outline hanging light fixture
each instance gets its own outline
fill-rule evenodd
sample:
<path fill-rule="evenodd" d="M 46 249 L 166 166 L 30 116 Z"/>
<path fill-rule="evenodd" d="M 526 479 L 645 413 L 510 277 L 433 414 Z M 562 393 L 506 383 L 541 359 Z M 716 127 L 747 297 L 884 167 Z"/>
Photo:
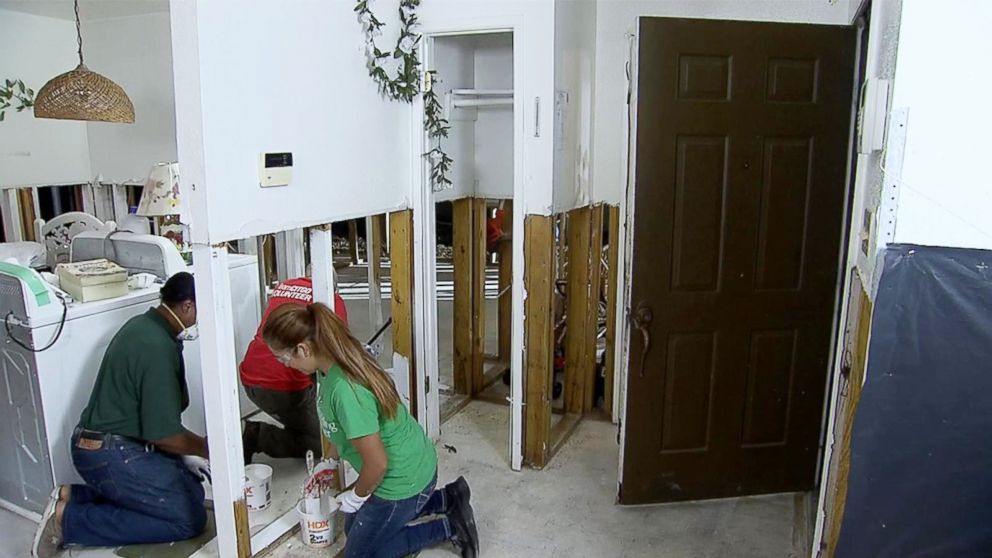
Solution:
<path fill-rule="evenodd" d="M 111 80 L 89 69 L 84 65 L 78 0 L 74 0 L 74 7 L 78 46 L 79 64 L 75 69 L 57 76 L 45 84 L 37 94 L 34 107 L 34 116 L 38 118 L 125 123 L 134 123 L 134 109 L 132 103 L 123 89 Z"/>

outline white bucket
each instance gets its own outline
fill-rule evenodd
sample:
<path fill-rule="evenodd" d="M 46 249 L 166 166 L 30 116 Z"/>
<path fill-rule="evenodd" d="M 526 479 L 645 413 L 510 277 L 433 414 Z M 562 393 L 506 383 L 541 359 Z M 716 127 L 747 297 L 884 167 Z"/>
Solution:
<path fill-rule="evenodd" d="M 251 464 L 246 466 L 245 471 L 246 484 L 245 489 L 246 504 L 249 511 L 258 511 L 267 508 L 271 502 L 271 492 L 270 487 L 273 470 L 270 466 L 263 464 Z"/>
<path fill-rule="evenodd" d="M 303 499 L 299 501 L 297 508 L 300 524 L 301 537 L 304 544 L 312 548 L 325 548 L 332 544 L 334 537 L 334 513 L 338 507 L 337 502 L 325 495 L 323 498 Z"/>

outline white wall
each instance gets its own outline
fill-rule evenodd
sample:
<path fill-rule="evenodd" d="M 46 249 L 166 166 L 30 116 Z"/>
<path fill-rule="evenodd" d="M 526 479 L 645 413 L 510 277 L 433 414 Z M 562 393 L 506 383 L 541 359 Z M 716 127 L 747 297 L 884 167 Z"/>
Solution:
<path fill-rule="evenodd" d="M 478 107 L 475 131 L 475 166 L 476 196 L 491 199 L 513 199 L 513 115 L 512 106 Z M 486 90 L 513 90 L 513 42 L 511 34 L 494 35 L 481 35 L 475 38 L 475 88 Z"/>
<path fill-rule="evenodd" d="M 6 120 L 0 123 L 0 186 L 88 182 L 92 179 L 88 152 L 86 123 L 34 118 L 30 109 L 19 113 L 7 108 Z M 36 92 L 50 79 L 78 66 L 77 48 L 74 24 L 69 21 L 0 9 L 0 35 L 3 39 L 3 46 L 0 50 L 0 79 L 21 79 Z"/>
<path fill-rule="evenodd" d="M 435 195 L 435 200 L 439 202 L 475 196 L 475 167 L 474 163 L 476 150 L 475 140 L 477 111 L 473 109 L 453 109 L 448 106 L 449 137 L 442 140 L 443 149 L 453 160 L 449 178 L 452 182 L 452 187 Z M 474 37 L 439 37 L 434 41 L 433 64 L 430 69 L 437 71 L 436 77 L 439 81 L 434 86 L 440 102 L 444 105 L 448 102 L 448 93 L 454 89 L 474 88 L 475 74 Z"/>
<path fill-rule="evenodd" d="M 555 16 L 555 82 L 556 96 L 553 108 L 555 121 L 554 206 L 556 211 L 565 211 L 590 204 L 592 197 L 592 173 L 593 113 L 596 53 L 597 2 L 592 0 L 557 0 Z"/>
<path fill-rule="evenodd" d="M 177 161 L 175 110 L 169 13 L 155 13 L 145 15 L 88 21 L 83 24 L 86 60 L 90 67 L 113 80 L 126 91 L 135 108 L 135 123 L 128 125 L 92 122 L 87 124 L 91 167 L 94 174 L 99 174 L 108 182 L 143 182 L 153 163 Z"/>
<path fill-rule="evenodd" d="M 366 72 L 363 35 L 353 12 L 353 3 L 342 0 L 176 2 L 171 3 L 179 152 L 184 188 L 193 187 L 192 231 L 194 243 L 212 243 L 388 211 L 407 206 L 413 169 L 411 111 L 409 104 L 384 100 Z M 258 156 L 265 152 L 293 152 L 294 160 L 292 183 L 287 187 L 261 189 L 258 184 Z M 387 33 L 377 40 L 382 47 L 395 44 L 397 24 L 396 10 L 378 9 L 379 18 L 387 23 Z"/>
<path fill-rule="evenodd" d="M 908 107 L 907 136 L 899 189 L 895 242 L 945 246 L 992 249 L 992 183 L 988 168 L 992 111 L 989 101 L 992 79 L 988 69 L 992 55 L 992 37 L 987 26 L 992 19 L 992 4 L 976 0 L 946 0 L 938 3 L 916 0 L 904 2 L 892 104 L 893 110 Z"/>
<path fill-rule="evenodd" d="M 515 214 L 550 214 L 552 207 L 552 115 L 554 82 L 554 0 L 431 0 L 420 5 L 420 17 L 425 33 L 469 31 L 496 31 L 514 28 L 514 73 L 515 109 L 513 117 L 515 124 L 515 138 L 522 138 L 520 167 L 514 174 L 522 179 L 518 190 L 522 195 L 515 200 Z M 522 228 L 513 234 L 522 235 Z M 535 109 L 535 100 L 541 108 Z"/>
<path fill-rule="evenodd" d="M 595 131 L 593 173 L 593 200 L 617 204 L 621 201 L 626 172 L 625 155 L 626 133 L 626 88 L 625 65 L 628 49 L 627 34 L 635 31 L 636 21 L 639 16 L 658 16 L 758 21 L 845 24 L 849 22 L 850 0 L 838 0 L 832 3 L 827 0 L 599 0 L 597 15 L 595 78 Z"/>

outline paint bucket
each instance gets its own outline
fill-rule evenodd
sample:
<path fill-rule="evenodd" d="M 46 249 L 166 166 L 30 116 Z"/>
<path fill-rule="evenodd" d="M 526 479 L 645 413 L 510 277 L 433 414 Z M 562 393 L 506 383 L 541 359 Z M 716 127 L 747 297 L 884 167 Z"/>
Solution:
<path fill-rule="evenodd" d="M 306 498 L 299 501 L 297 508 L 300 524 L 301 537 L 304 544 L 312 548 L 324 548 L 331 545 L 334 538 L 334 514 L 338 507 L 337 502 L 326 494 L 319 498 Z"/>
<path fill-rule="evenodd" d="M 267 508 L 271 502 L 271 492 L 270 487 L 273 470 L 270 466 L 262 464 L 250 464 L 245 467 L 245 494 L 247 507 L 249 511 L 258 511 Z"/>

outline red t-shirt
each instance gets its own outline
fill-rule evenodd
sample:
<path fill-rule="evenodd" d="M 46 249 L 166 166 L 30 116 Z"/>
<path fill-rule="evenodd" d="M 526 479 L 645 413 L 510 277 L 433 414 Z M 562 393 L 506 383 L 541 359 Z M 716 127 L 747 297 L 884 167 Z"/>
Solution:
<path fill-rule="evenodd" d="M 503 235 L 503 224 L 505 212 L 503 209 L 499 209 L 495 212 L 495 216 L 487 219 L 487 251 L 494 251 Z"/>
<path fill-rule="evenodd" d="M 304 305 L 312 303 L 313 299 L 312 279 L 306 277 L 286 280 L 279 284 L 271 294 L 268 305 L 255 336 L 249 345 L 244 358 L 240 365 L 240 378 L 243 385 L 262 388 L 275 391 L 300 391 L 308 388 L 313 382 L 313 377 L 279 363 L 262 339 L 262 332 L 269 314 L 279 306 L 289 303 Z M 347 323 L 347 312 L 342 296 L 334 294 L 334 312 Z"/>

